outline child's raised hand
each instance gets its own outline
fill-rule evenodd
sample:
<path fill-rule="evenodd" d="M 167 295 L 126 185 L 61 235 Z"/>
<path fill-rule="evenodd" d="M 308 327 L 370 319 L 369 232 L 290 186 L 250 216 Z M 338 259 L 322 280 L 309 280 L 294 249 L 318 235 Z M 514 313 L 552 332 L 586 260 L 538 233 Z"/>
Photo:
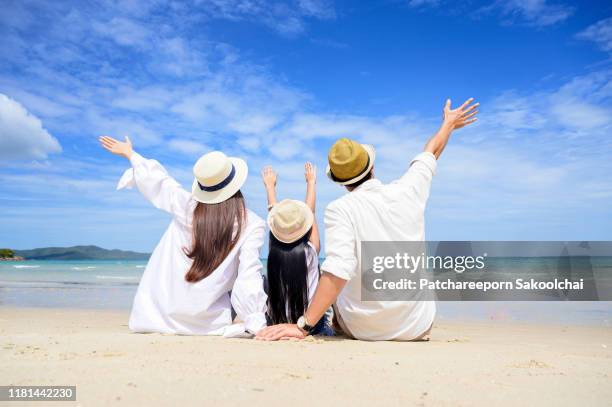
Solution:
<path fill-rule="evenodd" d="M 305 162 L 305 178 L 307 183 L 310 184 L 316 184 L 316 166 L 309 162 Z"/>
<path fill-rule="evenodd" d="M 275 188 L 277 179 L 277 176 L 272 167 L 272 166 L 268 165 L 263 168 L 262 172 L 262 176 L 263 182 L 266 188 Z"/>
<path fill-rule="evenodd" d="M 130 159 L 133 152 L 132 143 L 127 135 L 124 142 L 119 141 L 111 137 L 107 136 L 100 136 L 99 140 L 103 148 L 114 154 Z"/>

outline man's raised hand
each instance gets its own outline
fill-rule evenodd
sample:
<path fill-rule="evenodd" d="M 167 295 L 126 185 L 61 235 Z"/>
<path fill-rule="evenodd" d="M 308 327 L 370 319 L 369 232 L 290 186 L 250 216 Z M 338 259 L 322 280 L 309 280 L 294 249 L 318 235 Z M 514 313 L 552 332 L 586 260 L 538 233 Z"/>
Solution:
<path fill-rule="evenodd" d="M 453 130 L 461 128 L 470 124 L 477 120 L 476 115 L 478 112 L 477 108 L 480 103 L 473 103 L 474 99 L 470 98 L 461 105 L 461 106 L 455 109 L 451 109 L 451 100 L 447 99 L 443 112 L 444 123 L 450 126 Z"/>

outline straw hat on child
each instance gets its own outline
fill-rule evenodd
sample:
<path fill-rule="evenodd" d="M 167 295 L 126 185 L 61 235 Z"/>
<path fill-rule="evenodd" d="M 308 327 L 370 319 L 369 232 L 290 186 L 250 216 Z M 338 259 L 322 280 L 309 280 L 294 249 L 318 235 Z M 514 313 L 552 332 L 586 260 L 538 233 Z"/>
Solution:
<path fill-rule="evenodd" d="M 274 237 L 281 242 L 286 243 L 294 243 L 303 237 L 311 228 L 314 222 L 314 216 L 312 211 L 304 202 L 296 200 L 286 199 L 274 205 L 268 215 L 268 224 Z"/>

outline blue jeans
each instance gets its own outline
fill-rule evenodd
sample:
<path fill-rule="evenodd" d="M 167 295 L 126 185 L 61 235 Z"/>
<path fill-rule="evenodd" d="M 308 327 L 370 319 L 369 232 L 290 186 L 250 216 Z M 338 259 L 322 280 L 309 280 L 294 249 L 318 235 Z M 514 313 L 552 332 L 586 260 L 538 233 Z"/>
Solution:
<path fill-rule="evenodd" d="M 333 329 L 330 325 L 328 317 L 328 315 L 326 312 L 321 318 L 315 326 L 311 332 L 311 335 L 328 336 L 332 336 L 334 335 L 334 331 Z"/>

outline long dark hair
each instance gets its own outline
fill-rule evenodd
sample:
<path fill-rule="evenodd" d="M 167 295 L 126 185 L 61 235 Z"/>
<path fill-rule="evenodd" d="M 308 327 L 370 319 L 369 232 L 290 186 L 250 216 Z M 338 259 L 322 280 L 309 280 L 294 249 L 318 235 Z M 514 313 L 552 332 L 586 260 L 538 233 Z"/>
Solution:
<path fill-rule="evenodd" d="M 185 249 L 186 254 L 193 262 L 191 267 L 185 276 L 186 281 L 194 283 L 200 281 L 210 275 L 223 261 L 231 251 L 239 240 L 245 220 L 246 210 L 244 198 L 241 192 L 237 191 L 232 197 L 218 204 L 206 204 L 198 202 L 193 213 L 193 247 L 189 250 Z M 234 228 L 237 222 L 237 229 Z"/>
<path fill-rule="evenodd" d="M 304 314 L 308 304 L 308 271 L 306 254 L 305 250 L 310 236 L 310 231 L 304 237 L 293 243 L 282 243 L 270 233 L 269 253 L 267 263 L 268 299 L 268 317 L 272 324 L 287 323 L 296 323 L 300 316 Z"/>

